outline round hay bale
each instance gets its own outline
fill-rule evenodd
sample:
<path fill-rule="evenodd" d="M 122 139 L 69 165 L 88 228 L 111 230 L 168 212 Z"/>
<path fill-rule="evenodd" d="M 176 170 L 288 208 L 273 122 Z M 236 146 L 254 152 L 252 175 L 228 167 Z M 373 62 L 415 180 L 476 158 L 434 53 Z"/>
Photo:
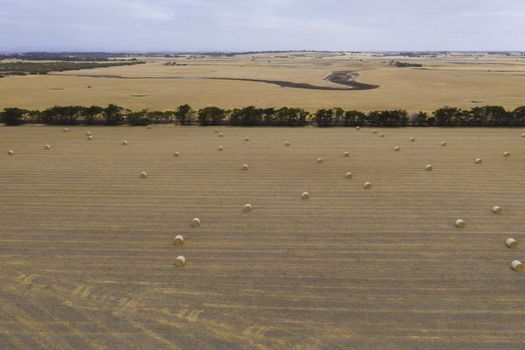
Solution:
<path fill-rule="evenodd" d="M 348 172 L 345 174 L 345 178 L 347 179 L 351 179 L 353 176 L 354 175 L 350 172 Z"/>
<path fill-rule="evenodd" d="M 13 155 L 16 153 L 12 150 L 8 150 L 7 154 L 9 155 Z"/>
<path fill-rule="evenodd" d="M 309 199 L 310 197 L 310 196 L 309 192 L 303 192 L 301 196 L 302 199 L 305 200 Z"/>
<path fill-rule="evenodd" d="M 409 140 L 411 142 L 415 142 L 415 137 L 410 137 Z"/>
<path fill-rule="evenodd" d="M 427 164 L 425 168 L 426 171 L 431 171 L 433 170 L 433 166 L 429 164 Z"/>
<path fill-rule="evenodd" d="M 290 144 L 290 141 L 286 141 L 285 144 L 285 146 L 290 146 L 291 142 Z"/>
<path fill-rule="evenodd" d="M 248 165 L 247 164 L 243 164 L 241 168 L 242 171 L 247 171 L 248 169 Z"/>
<path fill-rule="evenodd" d="M 224 150 L 223 146 L 218 146 L 217 150 L 219 151 L 223 151 Z"/>
<path fill-rule="evenodd" d="M 249 137 L 245 137 L 244 140 L 244 142 L 249 142 L 250 141 Z"/>
<path fill-rule="evenodd" d="M 500 214 L 502 212 L 502 208 L 500 206 L 496 205 L 492 207 L 492 212 L 495 214 Z"/>
<path fill-rule="evenodd" d="M 152 129 L 152 127 L 153 126 L 149 125 L 148 124 L 147 129 Z"/>
<path fill-rule="evenodd" d="M 525 138 L 525 133 L 522 133 L 521 137 L 524 138 Z"/>
<path fill-rule="evenodd" d="M 384 137 L 384 133 L 380 133 L 379 136 L 379 137 L 383 138 Z"/>
<path fill-rule="evenodd" d="M 174 245 L 178 246 L 182 246 L 184 243 L 184 237 L 181 235 L 176 235 L 173 242 L 174 244 Z"/>
<path fill-rule="evenodd" d="M 481 164 L 482 163 L 482 159 L 480 158 L 476 158 L 475 160 L 475 164 Z"/>
<path fill-rule="evenodd" d="M 518 260 L 513 260 L 511 263 L 511 267 L 514 271 L 519 272 L 523 272 L 524 268 L 524 265 Z"/>
<path fill-rule="evenodd" d="M 51 146 L 49 145 L 45 145 L 44 148 L 46 150 L 50 150 L 51 148 Z"/>
<path fill-rule="evenodd" d="M 192 227 L 199 227 L 201 224 L 201 222 L 199 218 L 193 218 L 191 223 Z"/>
<path fill-rule="evenodd" d="M 510 156 L 510 152 L 504 152 L 503 155 L 505 157 L 509 157 Z"/>
<path fill-rule="evenodd" d="M 89 135 L 88 138 L 88 140 L 93 140 L 94 139 L 92 135 Z"/>
<path fill-rule="evenodd" d="M 184 256 L 178 256 L 175 261 L 175 266 L 180 268 L 185 266 L 186 264 L 186 260 Z"/>
<path fill-rule="evenodd" d="M 68 128 L 64 128 L 63 131 L 65 132 L 69 132 L 69 129 Z"/>
<path fill-rule="evenodd" d="M 324 162 L 324 159 L 322 158 L 317 158 L 316 161 L 316 163 L 320 164 Z"/>
<path fill-rule="evenodd" d="M 122 143 L 122 145 L 125 145 L 123 146 L 128 145 L 128 141 L 127 140 L 123 140 Z"/>
<path fill-rule="evenodd" d="M 223 137 L 224 136 L 223 133 L 218 133 L 218 134 L 219 137 Z"/>
<path fill-rule="evenodd" d="M 400 147 L 398 146 L 396 146 L 392 149 L 397 152 L 400 151 Z"/>
<path fill-rule="evenodd" d="M 372 185 L 370 182 L 365 182 L 363 186 L 364 189 L 371 189 Z"/>
<path fill-rule="evenodd" d="M 245 205 L 243 210 L 245 211 L 243 212 L 251 212 L 253 208 L 253 206 L 252 205 L 248 203 L 248 204 Z"/>
<path fill-rule="evenodd" d="M 178 152 L 174 152 L 173 156 L 175 157 L 179 157 L 180 155 L 180 153 Z"/>
<path fill-rule="evenodd" d="M 141 172 L 140 175 L 141 178 L 146 178 L 147 177 L 147 173 L 145 172 Z"/>
<path fill-rule="evenodd" d="M 444 141 L 442 141 L 440 145 L 444 147 L 445 146 L 447 146 L 447 143 Z"/>
<path fill-rule="evenodd" d="M 356 130 L 360 130 L 360 126 L 356 126 Z"/>
<path fill-rule="evenodd" d="M 91 136 L 92 135 L 90 131 L 86 131 L 86 136 Z"/>
<path fill-rule="evenodd" d="M 348 158 L 350 156 L 349 152 L 344 152 L 343 156 L 346 158 Z"/>
<path fill-rule="evenodd" d="M 511 238 L 509 238 L 505 241 L 505 245 L 509 248 L 513 248 L 517 247 L 518 243 L 515 239 Z"/>
<path fill-rule="evenodd" d="M 375 128 L 372 132 L 373 134 L 377 134 L 377 130 Z"/>
<path fill-rule="evenodd" d="M 218 134 L 220 132 L 218 131 L 220 130 L 216 129 L 215 128 L 214 133 Z"/>
<path fill-rule="evenodd" d="M 457 228 L 461 228 L 465 227 L 465 223 L 464 220 L 460 219 L 458 219 L 455 221 L 455 225 Z"/>

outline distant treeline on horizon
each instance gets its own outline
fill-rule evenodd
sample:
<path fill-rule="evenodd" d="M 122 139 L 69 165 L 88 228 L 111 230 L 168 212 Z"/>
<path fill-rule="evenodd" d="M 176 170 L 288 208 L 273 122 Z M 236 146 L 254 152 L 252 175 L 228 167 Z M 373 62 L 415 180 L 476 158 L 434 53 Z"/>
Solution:
<path fill-rule="evenodd" d="M 0 122 L 8 125 L 37 124 L 60 125 L 119 125 L 142 126 L 153 124 L 170 123 L 188 125 L 275 126 L 301 126 L 312 125 L 320 127 L 354 127 L 358 126 L 391 127 L 525 127 L 525 105 L 510 111 L 501 106 L 491 105 L 464 109 L 446 106 L 438 109 L 430 114 L 422 111 L 410 115 L 406 110 L 379 110 L 367 112 L 337 108 L 319 109 L 314 113 L 310 113 L 300 108 L 261 108 L 250 106 L 242 108 L 226 109 L 215 107 L 207 107 L 195 110 L 186 104 L 178 106 L 174 111 L 151 111 L 146 109 L 136 112 L 114 104 L 104 107 L 98 106 L 56 106 L 41 110 L 32 110 L 9 107 L 0 112 Z"/>

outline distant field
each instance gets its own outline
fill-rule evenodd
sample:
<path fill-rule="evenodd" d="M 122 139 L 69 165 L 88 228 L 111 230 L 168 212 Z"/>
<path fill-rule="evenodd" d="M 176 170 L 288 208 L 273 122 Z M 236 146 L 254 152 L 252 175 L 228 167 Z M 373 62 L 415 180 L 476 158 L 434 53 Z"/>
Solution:
<path fill-rule="evenodd" d="M 67 133 L 56 127 L 25 126 L 0 128 L 0 349 L 52 348 L 71 349 L 465 349 L 522 349 L 525 335 L 525 276 L 508 268 L 513 259 L 525 260 L 525 138 L 520 137 L 524 129 L 457 129 L 423 128 L 383 129 L 383 139 L 369 129 L 273 128 L 220 128 L 222 139 L 208 127 L 155 126 L 150 130 L 144 127 L 71 127 Z M 4 79 L 0 84 L 22 85 L 23 79 L 34 80 L 34 87 L 70 85 L 62 96 L 67 99 L 76 78 L 49 76 Z M 381 73 L 414 77 L 427 71 L 383 69 L 362 74 L 363 81 L 374 82 Z M 273 86 L 216 81 L 204 84 L 248 86 L 269 92 Z M 87 79 L 97 89 L 109 89 L 112 79 Z M 184 247 L 176 247 L 171 242 L 177 233 L 187 237 Z M 512 236 L 521 244 L 514 250 L 506 248 L 503 241 Z M 178 255 L 185 255 L 188 264 L 182 269 L 172 265 Z M 44 97 L 27 93 L 25 100 L 29 105 Z M 122 96 L 120 103 L 131 100 L 120 89 L 108 97 Z M 459 229 L 453 226 L 456 218 L 464 218 L 467 227 Z M 202 227 L 191 228 L 190 221 L 199 216 Z M 496 203 L 504 208 L 499 216 L 490 211 Z M 297 98 L 306 92 L 279 89 Z M 255 207 L 250 214 L 241 210 L 247 202 Z M 99 103 L 88 93 L 82 103 Z M 303 190 L 311 193 L 310 200 L 300 200 Z M 302 78 L 313 79 L 316 67 Z M 95 139 L 89 142 L 85 134 L 90 129 Z M 365 181 L 373 183 L 370 190 L 362 189 Z M 324 164 L 315 164 L 316 157 L 324 157 Z M 243 163 L 249 164 L 249 171 L 240 171 Z M 181 96 L 173 94 L 171 102 L 176 103 Z M 344 178 L 347 171 L 353 172 L 353 179 Z M 476 157 L 482 158 L 483 164 L 473 164 Z M 433 171 L 425 171 L 426 164 L 433 164 Z M 141 171 L 148 172 L 145 179 L 138 178 Z"/>
<path fill-rule="evenodd" d="M 7 77 L 0 80 L 0 107 L 15 106 L 26 108 L 45 108 L 57 104 L 63 105 L 70 104 L 79 105 L 115 103 L 134 110 L 149 108 L 155 110 L 172 110 L 178 105 L 187 103 L 196 108 L 212 105 L 229 108 L 246 106 L 251 104 L 261 107 L 295 106 L 313 111 L 319 108 L 339 106 L 346 109 L 370 110 L 403 108 L 412 112 L 434 110 L 445 105 L 451 105 L 465 108 L 489 104 L 496 104 L 511 109 L 524 104 L 525 88 L 525 57 L 488 55 L 478 57 L 444 56 L 417 58 L 395 57 L 381 57 L 377 55 L 302 53 L 298 54 L 259 54 L 230 57 L 178 58 L 146 58 L 147 64 L 142 65 L 73 71 L 44 76 Z M 285 81 L 296 85 L 307 84 L 341 89 L 341 85 L 326 81 L 327 76 L 339 71 L 351 71 L 359 74 L 357 81 L 365 84 L 380 85 L 377 89 L 357 91 L 318 90 L 278 86 L 257 80 Z M 399 68 L 391 65 L 391 61 L 422 64 L 422 67 Z"/>

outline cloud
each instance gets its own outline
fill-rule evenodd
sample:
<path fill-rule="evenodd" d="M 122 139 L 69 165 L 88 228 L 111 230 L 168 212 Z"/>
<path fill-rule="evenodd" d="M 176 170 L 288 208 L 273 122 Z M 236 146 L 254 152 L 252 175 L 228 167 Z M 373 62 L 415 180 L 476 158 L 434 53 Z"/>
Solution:
<path fill-rule="evenodd" d="M 521 25 L 525 16 L 525 2 L 518 0 L 451 0 L 431 1 L 409 0 L 268 0 L 12 0 L 0 0 L 0 50 L 40 49 L 47 50 L 125 50 L 134 51 L 165 50 L 257 50 L 280 49 L 378 50 L 509 49 L 524 49 L 520 38 L 525 36 L 525 26 Z"/>

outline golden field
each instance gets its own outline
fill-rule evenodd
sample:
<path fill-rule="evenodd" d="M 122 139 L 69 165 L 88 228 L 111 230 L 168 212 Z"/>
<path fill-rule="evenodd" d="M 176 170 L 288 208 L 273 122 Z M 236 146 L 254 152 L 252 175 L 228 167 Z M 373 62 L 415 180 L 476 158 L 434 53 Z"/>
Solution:
<path fill-rule="evenodd" d="M 141 127 L 70 127 L 67 133 L 54 126 L 0 127 L 0 348 L 7 349 L 392 349 L 522 349 L 525 332 L 525 276 L 508 268 L 513 259 L 525 260 L 525 159 L 523 129 L 459 129 L 424 128 L 382 129 L 383 139 L 369 129 L 275 128 L 219 128 L 225 137 L 218 137 L 213 128 L 169 126 Z M 15 105 L 40 108 L 49 103 L 120 103 L 139 108 L 126 94 L 150 89 L 167 95 L 150 97 L 156 108 L 184 102 L 192 94 L 167 96 L 182 88 L 173 82 L 160 89 L 133 82 L 112 91 L 116 80 L 44 76 L 2 79 L 2 88 L 10 84 L 20 89 L 29 80 L 34 91 L 46 86 L 67 85 L 60 98 L 28 93 Z M 261 91 L 261 102 L 304 99 L 308 91 L 278 90 L 267 84 L 236 84 L 240 98 L 249 93 L 241 87 Z M 439 72 L 381 69 L 361 74 L 364 82 L 380 76 L 434 74 Z M 521 244 L 515 249 L 506 249 L 504 241 L 511 236 Z M 89 81 L 94 89 L 82 97 L 76 91 Z M 175 257 L 185 255 L 188 264 L 183 268 L 174 267 Z M 172 244 L 176 234 L 186 237 L 183 248 Z M 458 217 L 467 223 L 462 230 L 453 225 Z M 504 209 L 498 216 L 490 211 L 496 203 Z M 191 228 L 192 218 L 199 217 L 203 225 Z M 246 202 L 254 206 L 252 213 L 242 212 Z M 220 91 L 208 91 L 204 96 L 215 96 L 219 102 Z M 303 190 L 312 194 L 309 200 L 301 200 Z M 90 142 L 84 134 L 90 129 L 95 139 Z M 372 189 L 363 189 L 364 181 L 372 182 Z M 233 96 L 223 91 L 226 105 Z M 205 100 L 198 94 L 189 103 Z M 240 171 L 243 163 L 249 164 L 249 171 Z M 216 81 L 221 88 L 233 83 Z M 353 172 L 353 179 L 344 178 L 347 171 Z M 477 73 L 470 78 L 490 79 Z M 424 171 L 427 164 L 433 164 L 433 171 Z M 96 89 L 113 92 L 108 97 Z M 260 97 L 249 95 L 253 104 Z M 383 88 L 368 93 L 383 94 Z M 377 100 L 386 108 L 389 101 Z M 478 156 L 484 163 L 473 163 Z M 424 103 L 416 98 L 409 103 Z M 145 170 L 147 178 L 138 177 Z"/>
<path fill-rule="evenodd" d="M 272 54 L 238 55 L 234 57 L 168 58 L 143 58 L 147 63 L 143 65 L 103 68 L 67 72 L 38 76 L 11 76 L 0 79 L 0 108 L 11 106 L 34 109 L 41 109 L 56 105 L 104 105 L 115 103 L 133 110 L 148 108 L 152 110 L 174 110 L 178 105 L 187 103 L 196 108 L 212 105 L 229 108 L 253 105 L 260 107 L 296 106 L 312 111 L 320 108 L 338 106 L 347 109 L 356 109 L 366 111 L 377 109 L 406 109 L 410 112 L 429 111 L 448 105 L 466 108 L 478 105 L 496 104 L 511 109 L 525 104 L 525 56 L 484 55 L 474 56 L 442 55 L 411 58 L 391 56 L 385 57 L 370 54 L 334 53 L 284 53 Z M 334 91 L 285 88 L 266 83 L 229 80 L 212 80 L 204 78 L 228 78 L 280 80 L 324 86 L 342 86 L 324 80 L 332 71 L 346 71 L 359 72 L 358 82 L 380 85 L 379 89 L 356 91 Z M 398 68 L 387 65 L 390 60 L 423 64 L 423 68 Z M 180 66 L 165 66 L 166 62 L 177 62 Z"/>

